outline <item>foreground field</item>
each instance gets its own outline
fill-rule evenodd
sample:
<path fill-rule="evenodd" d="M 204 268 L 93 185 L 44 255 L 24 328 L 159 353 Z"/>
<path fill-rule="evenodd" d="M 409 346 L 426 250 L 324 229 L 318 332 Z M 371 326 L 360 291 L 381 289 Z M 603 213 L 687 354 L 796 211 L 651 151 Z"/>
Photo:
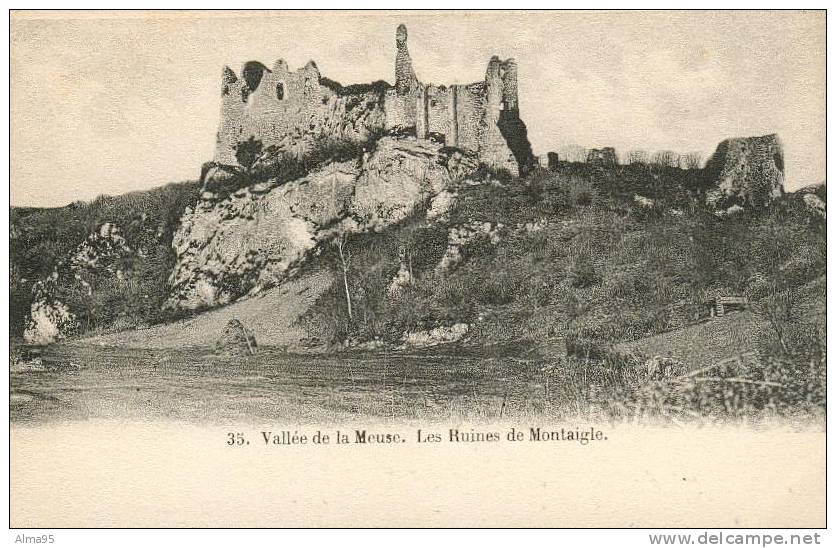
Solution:
<path fill-rule="evenodd" d="M 166 419 L 193 422 L 253 421 L 278 420 L 295 423 L 326 422 L 355 418 L 443 420 L 451 419 L 491 419 L 532 414 L 543 408 L 544 400 L 540 374 L 534 365 L 507 358 L 478 356 L 382 354 L 339 357 L 291 355 L 268 348 L 249 358 L 220 358 L 200 349 L 171 351 L 78 347 L 51 348 L 43 357 L 44 368 L 14 370 L 11 375 L 11 420 L 20 422 L 109 418 L 136 420 Z"/>

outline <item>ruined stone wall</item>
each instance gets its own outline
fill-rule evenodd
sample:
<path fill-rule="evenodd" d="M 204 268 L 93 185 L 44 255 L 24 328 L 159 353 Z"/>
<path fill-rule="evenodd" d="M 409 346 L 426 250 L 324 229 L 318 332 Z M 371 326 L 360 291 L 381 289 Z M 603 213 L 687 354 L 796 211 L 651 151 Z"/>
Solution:
<path fill-rule="evenodd" d="M 418 138 L 426 138 L 433 134 L 442 137 L 446 145 L 477 152 L 481 160 L 492 168 L 506 169 L 515 175 L 534 166 L 534 160 L 524 123 L 520 120 L 517 85 L 517 64 L 512 58 L 502 62 L 496 55 L 490 60 L 484 81 L 466 85 L 440 86 L 422 83 L 417 79 L 408 53 L 406 28 L 402 25 L 397 29 L 396 38 L 395 89 L 387 93 L 385 104 L 387 129 L 414 127 Z"/>
<path fill-rule="evenodd" d="M 424 86 L 419 86 L 415 93 L 416 99 L 416 107 L 415 126 L 416 134 L 419 138 L 424 139 L 428 138 L 429 131 L 428 126 L 428 115 L 429 117 L 428 108 L 428 97 Z"/>
<path fill-rule="evenodd" d="M 382 93 L 375 89 L 351 94 L 341 94 L 338 89 L 322 85 L 319 71 L 313 62 L 294 72 L 289 71 L 285 62 L 279 59 L 271 70 L 257 63 L 247 63 L 240 77 L 227 67 L 223 70 L 221 120 L 216 143 L 215 163 L 236 165 L 235 146 L 251 137 L 262 141 L 264 147 L 275 146 L 280 150 L 300 157 L 309 151 L 319 139 L 325 137 L 363 142 L 372 133 L 383 128 L 385 121 Z"/>
<path fill-rule="evenodd" d="M 413 91 L 418 83 L 415 73 L 412 67 L 411 59 L 408 50 L 407 43 L 408 33 L 405 25 L 400 24 L 396 31 L 396 57 L 395 74 L 396 80 L 395 89 L 399 95 L 404 95 Z"/>
<path fill-rule="evenodd" d="M 515 111 L 519 111 L 518 100 L 518 90 L 517 75 L 518 69 L 515 59 L 507 59 L 502 65 L 502 72 L 501 76 L 503 84 L 503 98 L 506 110 Z"/>
<path fill-rule="evenodd" d="M 453 125 L 453 121 L 451 117 L 452 94 L 451 89 L 443 86 L 428 85 L 426 89 L 428 105 L 428 132 L 445 136 L 445 140 L 448 145 L 452 146 L 453 144 L 450 139 L 451 128 Z"/>
<path fill-rule="evenodd" d="M 458 147 L 470 150 L 478 151 L 482 137 L 482 129 L 485 124 L 485 94 L 484 83 L 481 82 L 464 86 L 458 86 L 457 103 Z"/>
<path fill-rule="evenodd" d="M 403 95 L 398 95 L 394 88 L 386 92 L 384 101 L 385 121 L 385 129 L 390 130 L 398 128 L 414 128 L 416 117 L 416 98 L 413 94 Z"/>
<path fill-rule="evenodd" d="M 375 89 L 371 86 L 354 86 L 351 92 L 322 78 L 314 62 L 294 72 L 289 71 L 285 62 L 280 60 L 270 69 L 256 62 L 247 63 L 240 76 L 225 67 L 222 79 L 222 110 L 215 157 L 216 163 L 236 165 L 235 146 L 251 137 L 261 140 L 265 147 L 273 146 L 297 156 L 305 155 L 324 137 L 361 142 L 381 130 L 413 130 L 419 138 L 440 137 L 446 145 L 476 152 L 482 161 L 492 167 L 506 169 L 516 175 L 535 165 L 524 124 L 519 117 L 517 90 L 517 66 L 513 59 L 502 61 L 495 56 L 490 60 L 484 81 L 466 85 L 442 86 L 420 83 L 416 77 L 408 51 L 406 27 L 399 25 L 396 36 L 395 87 L 387 89 Z"/>
<path fill-rule="evenodd" d="M 498 169 L 506 169 L 513 174 L 518 174 L 518 167 L 513 160 L 513 156 L 498 126 L 500 113 L 503 108 L 504 83 L 500 74 L 501 63 L 498 57 L 494 56 L 489 62 L 485 77 L 485 109 L 484 120 L 479 147 L 480 158 L 485 164 Z"/>
<path fill-rule="evenodd" d="M 707 194 L 706 199 L 709 204 L 718 207 L 726 207 L 736 205 L 763 207 L 784 193 L 784 157 L 782 144 L 776 133 L 764 136 L 727 139 L 720 143 L 713 156 L 708 160 L 704 171 L 708 180 L 713 182 L 714 186 Z"/>
<path fill-rule="evenodd" d="M 520 167 L 497 124 L 489 123 L 484 128 L 478 154 L 481 161 L 492 168 L 506 170 L 515 176 L 520 174 Z"/>
<path fill-rule="evenodd" d="M 590 149 L 587 154 L 586 163 L 590 165 L 603 166 L 610 167 L 618 165 L 618 157 L 614 147 L 605 147 L 600 149 Z"/>

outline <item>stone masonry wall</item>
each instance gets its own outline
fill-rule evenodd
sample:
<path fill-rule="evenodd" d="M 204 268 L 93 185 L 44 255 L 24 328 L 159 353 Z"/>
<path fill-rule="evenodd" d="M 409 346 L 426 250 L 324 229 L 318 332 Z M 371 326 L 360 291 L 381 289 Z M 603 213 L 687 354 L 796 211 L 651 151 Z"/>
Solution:
<path fill-rule="evenodd" d="M 315 63 L 311 62 L 293 73 L 281 59 L 270 69 L 256 62 L 247 63 L 239 76 L 228 67 L 223 70 L 221 119 L 214 161 L 219 164 L 236 165 L 235 146 L 253 136 L 267 147 L 272 146 L 300 157 L 312 149 L 322 137 L 362 142 L 384 130 L 413 130 L 419 138 L 438 137 L 448 146 L 461 148 L 477 154 L 482 162 L 494 168 L 505 169 L 516 175 L 533 167 L 534 161 L 524 124 L 519 117 L 517 90 L 517 66 L 513 59 L 502 61 L 496 56 L 490 60 L 484 81 L 466 85 L 442 86 L 421 83 L 416 77 L 408 50 L 406 26 L 400 25 L 396 33 L 395 87 L 387 89 L 360 85 L 349 91 L 322 78 Z"/>
<path fill-rule="evenodd" d="M 385 121 L 382 93 L 376 90 L 345 94 L 322 84 L 319 71 L 313 62 L 294 72 L 289 71 L 285 62 L 279 59 L 271 70 L 257 63 L 247 63 L 240 78 L 228 66 L 223 70 L 222 91 L 221 122 L 217 137 L 215 161 L 222 164 L 236 165 L 235 146 L 251 137 L 261 140 L 265 147 L 273 145 L 286 152 L 301 156 L 312 148 L 318 139 L 325 137 L 362 142 L 373 133 L 382 129 Z"/>

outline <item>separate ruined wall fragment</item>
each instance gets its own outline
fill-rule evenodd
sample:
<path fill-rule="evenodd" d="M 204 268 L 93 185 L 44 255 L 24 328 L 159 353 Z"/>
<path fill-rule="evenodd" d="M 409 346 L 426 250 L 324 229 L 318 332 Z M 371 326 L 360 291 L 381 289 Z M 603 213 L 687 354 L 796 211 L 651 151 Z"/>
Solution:
<path fill-rule="evenodd" d="M 784 193 L 784 157 L 782 143 L 776 133 L 764 136 L 726 139 L 719 144 L 714 154 L 706 164 L 705 175 L 713 187 L 707 194 L 707 204 L 724 209 L 732 206 L 753 207 L 764 207 Z"/>

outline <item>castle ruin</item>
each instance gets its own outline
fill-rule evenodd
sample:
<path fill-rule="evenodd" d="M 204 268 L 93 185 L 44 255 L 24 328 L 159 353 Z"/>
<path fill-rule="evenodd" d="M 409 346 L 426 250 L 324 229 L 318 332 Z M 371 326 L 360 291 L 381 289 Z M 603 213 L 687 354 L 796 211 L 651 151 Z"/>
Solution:
<path fill-rule="evenodd" d="M 447 86 L 421 83 L 417 78 L 407 46 L 407 28 L 401 24 L 396 31 L 395 87 L 383 82 L 345 87 L 321 76 L 314 61 L 292 73 L 283 60 L 277 61 L 272 69 L 253 61 L 247 63 L 239 76 L 226 66 L 223 71 L 221 119 L 214 162 L 230 165 L 236 164 L 235 149 L 238 143 L 252 137 L 281 151 L 301 156 L 313 149 L 321 139 L 337 139 L 361 143 L 380 133 L 413 134 L 420 139 L 436 139 L 448 146 L 470 151 L 491 168 L 508 170 L 514 175 L 524 174 L 534 166 L 534 160 L 525 125 L 520 118 L 517 85 L 517 65 L 513 59 L 502 61 L 495 56 L 489 61 L 484 81 L 464 85 L 456 84 Z"/>

